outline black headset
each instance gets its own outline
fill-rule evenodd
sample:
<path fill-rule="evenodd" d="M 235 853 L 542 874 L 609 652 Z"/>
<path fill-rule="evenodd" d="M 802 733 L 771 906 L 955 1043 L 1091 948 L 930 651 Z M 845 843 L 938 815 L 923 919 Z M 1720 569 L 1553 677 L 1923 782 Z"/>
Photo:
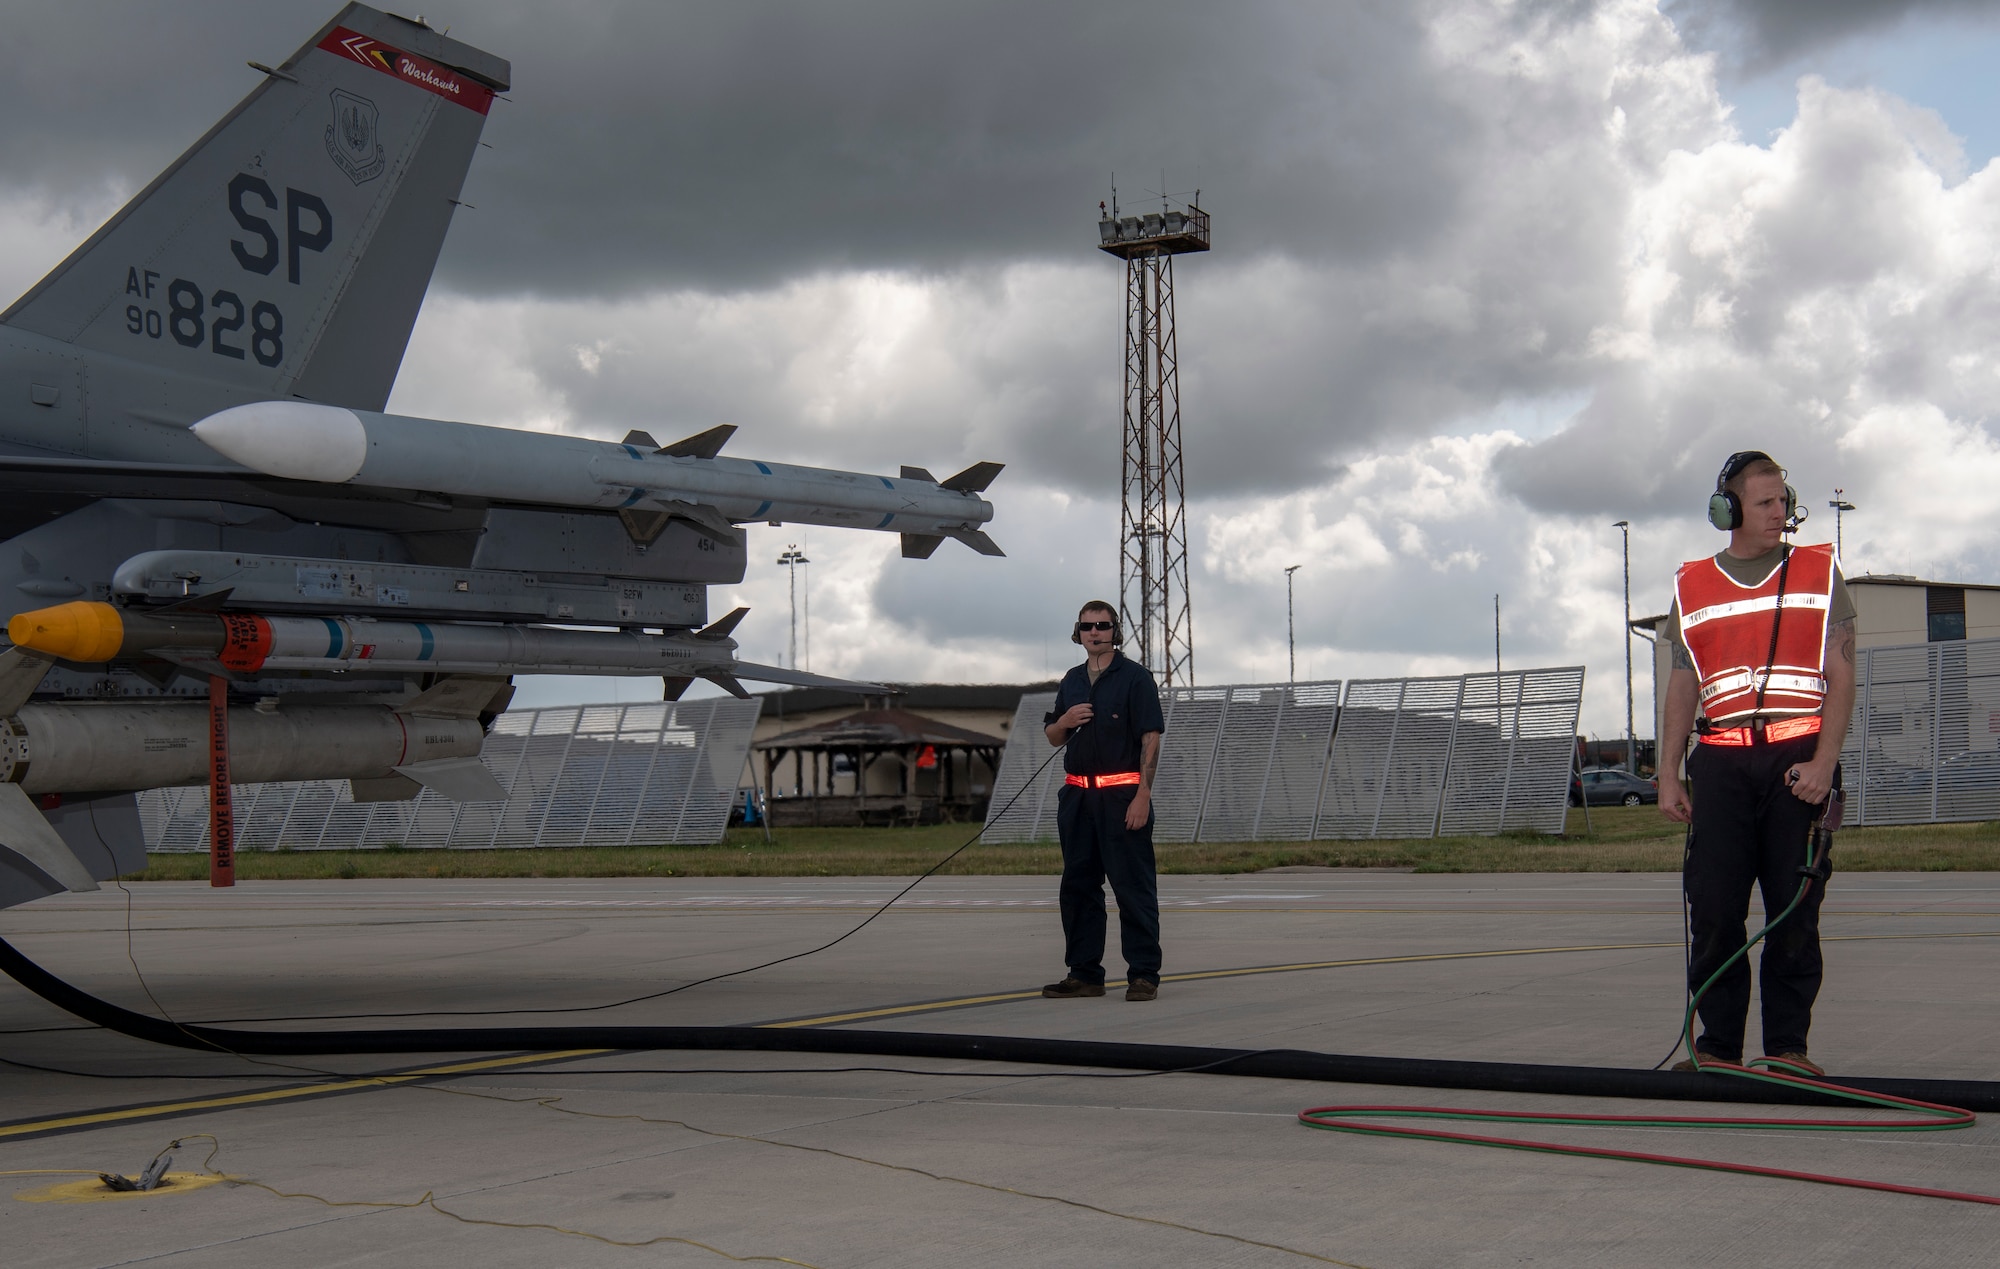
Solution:
<path fill-rule="evenodd" d="M 1122 644 L 1122 625 L 1117 611 L 1093 605 L 1087 605 L 1083 611 L 1107 611 L 1111 613 L 1112 629 L 1113 644 Z M 1071 637 L 1071 641 L 1076 644 L 1082 644 L 1081 633 L 1073 624 Z M 1076 620 L 1082 621 L 1082 611 Z"/>
<path fill-rule="evenodd" d="M 1775 462 L 1765 452 L 1752 450 L 1732 453 L 1718 473 L 1713 493 L 1708 504 L 1708 519 L 1718 530 L 1731 531 L 1743 525 L 1743 507 L 1738 495 L 1725 487 L 1750 465 L 1759 460 Z M 1786 533 L 1795 532 L 1810 512 L 1800 506 L 1796 490 L 1787 482 L 1784 487 L 1786 502 Z M 1780 468 L 1781 478 L 1787 474 Z"/>

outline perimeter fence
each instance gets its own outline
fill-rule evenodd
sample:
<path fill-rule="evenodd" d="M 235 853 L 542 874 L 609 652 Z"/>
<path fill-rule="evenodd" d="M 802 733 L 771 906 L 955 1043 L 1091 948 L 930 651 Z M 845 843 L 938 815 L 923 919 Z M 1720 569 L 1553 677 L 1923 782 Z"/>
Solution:
<path fill-rule="evenodd" d="M 1581 666 L 1431 678 L 1367 680 L 1339 680 L 1168 689 L 1161 695 L 1166 721 L 1157 780 L 1154 839 L 1159 842 L 1303 840 L 1563 831 L 1584 671 Z M 1053 692 L 1022 697 L 994 787 L 985 840 L 998 843 L 1054 840 L 1063 764 L 1040 739 Z"/>
<path fill-rule="evenodd" d="M 234 788 L 238 849 L 465 849 L 716 843 L 724 836 L 762 700 L 719 697 L 688 701 L 533 709 L 507 712 L 495 721 L 480 758 L 510 795 L 505 802 L 455 803 L 426 788 L 412 801 L 355 803 L 346 780 L 245 784 Z M 205 786 L 144 791 L 137 796 L 149 851 L 207 851 L 208 794 Z"/>
<path fill-rule="evenodd" d="M 1858 656 L 1856 709 L 1842 753 L 1849 824 L 1880 825 L 2000 819 L 2000 638 L 1878 647 L 1861 651 Z"/>

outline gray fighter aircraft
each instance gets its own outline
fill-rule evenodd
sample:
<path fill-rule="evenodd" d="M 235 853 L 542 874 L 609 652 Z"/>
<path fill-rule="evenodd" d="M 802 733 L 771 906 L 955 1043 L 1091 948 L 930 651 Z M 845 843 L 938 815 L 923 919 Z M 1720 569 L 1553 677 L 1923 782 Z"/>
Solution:
<path fill-rule="evenodd" d="M 746 522 L 804 522 L 901 533 L 904 556 L 927 558 L 948 536 L 993 556 L 983 491 L 1001 468 L 984 462 L 941 482 L 916 466 L 891 477 L 721 457 L 729 426 L 664 445 L 636 430 L 617 443 L 383 414 L 490 105 L 509 86 L 509 63 L 410 20 L 350 3 L 290 58 L 270 68 L 244 100 L 0 318 L 0 607 L 10 638 L 0 649 L 0 907 L 144 866 L 135 791 L 206 778 L 251 780 L 350 779 L 357 799 L 409 798 L 425 786 L 461 800 L 503 796 L 476 756 L 518 673 L 658 674 L 673 698 L 700 676 L 742 695 L 739 678 L 810 685 L 841 682 L 733 659 L 735 614 L 709 625 L 706 586 L 744 578 Z"/>

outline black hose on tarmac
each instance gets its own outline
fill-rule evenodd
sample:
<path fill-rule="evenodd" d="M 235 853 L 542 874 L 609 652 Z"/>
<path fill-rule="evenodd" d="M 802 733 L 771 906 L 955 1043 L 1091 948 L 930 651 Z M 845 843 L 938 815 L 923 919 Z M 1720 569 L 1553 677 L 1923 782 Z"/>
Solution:
<path fill-rule="evenodd" d="M 1805 1090 L 1734 1080 L 1711 1074 L 1332 1054 L 1300 1050 L 1267 1050 L 922 1032 L 728 1026 L 447 1027 L 386 1030 L 262 1031 L 184 1025 L 136 1013 L 88 994 L 50 973 L 0 938 L 0 969 L 49 1003 L 108 1030 L 168 1046 L 247 1055 L 305 1055 L 552 1051 L 584 1048 L 628 1051 L 687 1050 L 838 1054 L 1023 1063 L 1166 1072 L 1202 1068 L 1210 1074 L 1345 1083 L 1657 1100 L 1840 1105 L 1841 1101 Z M 1982 1111 L 2000 1111 L 2000 1081 L 1847 1078 L 1841 1083 L 1867 1091 Z"/>

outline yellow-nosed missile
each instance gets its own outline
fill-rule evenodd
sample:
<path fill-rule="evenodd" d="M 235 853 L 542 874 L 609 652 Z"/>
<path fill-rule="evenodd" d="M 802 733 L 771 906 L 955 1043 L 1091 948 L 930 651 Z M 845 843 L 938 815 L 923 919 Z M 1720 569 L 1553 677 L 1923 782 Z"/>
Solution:
<path fill-rule="evenodd" d="M 9 619 L 7 630 L 10 640 L 18 646 L 73 662 L 96 663 L 110 660 L 120 654 L 125 638 L 124 624 L 117 608 L 107 603 L 83 601 L 74 601 L 51 607 L 18 614 Z"/>

